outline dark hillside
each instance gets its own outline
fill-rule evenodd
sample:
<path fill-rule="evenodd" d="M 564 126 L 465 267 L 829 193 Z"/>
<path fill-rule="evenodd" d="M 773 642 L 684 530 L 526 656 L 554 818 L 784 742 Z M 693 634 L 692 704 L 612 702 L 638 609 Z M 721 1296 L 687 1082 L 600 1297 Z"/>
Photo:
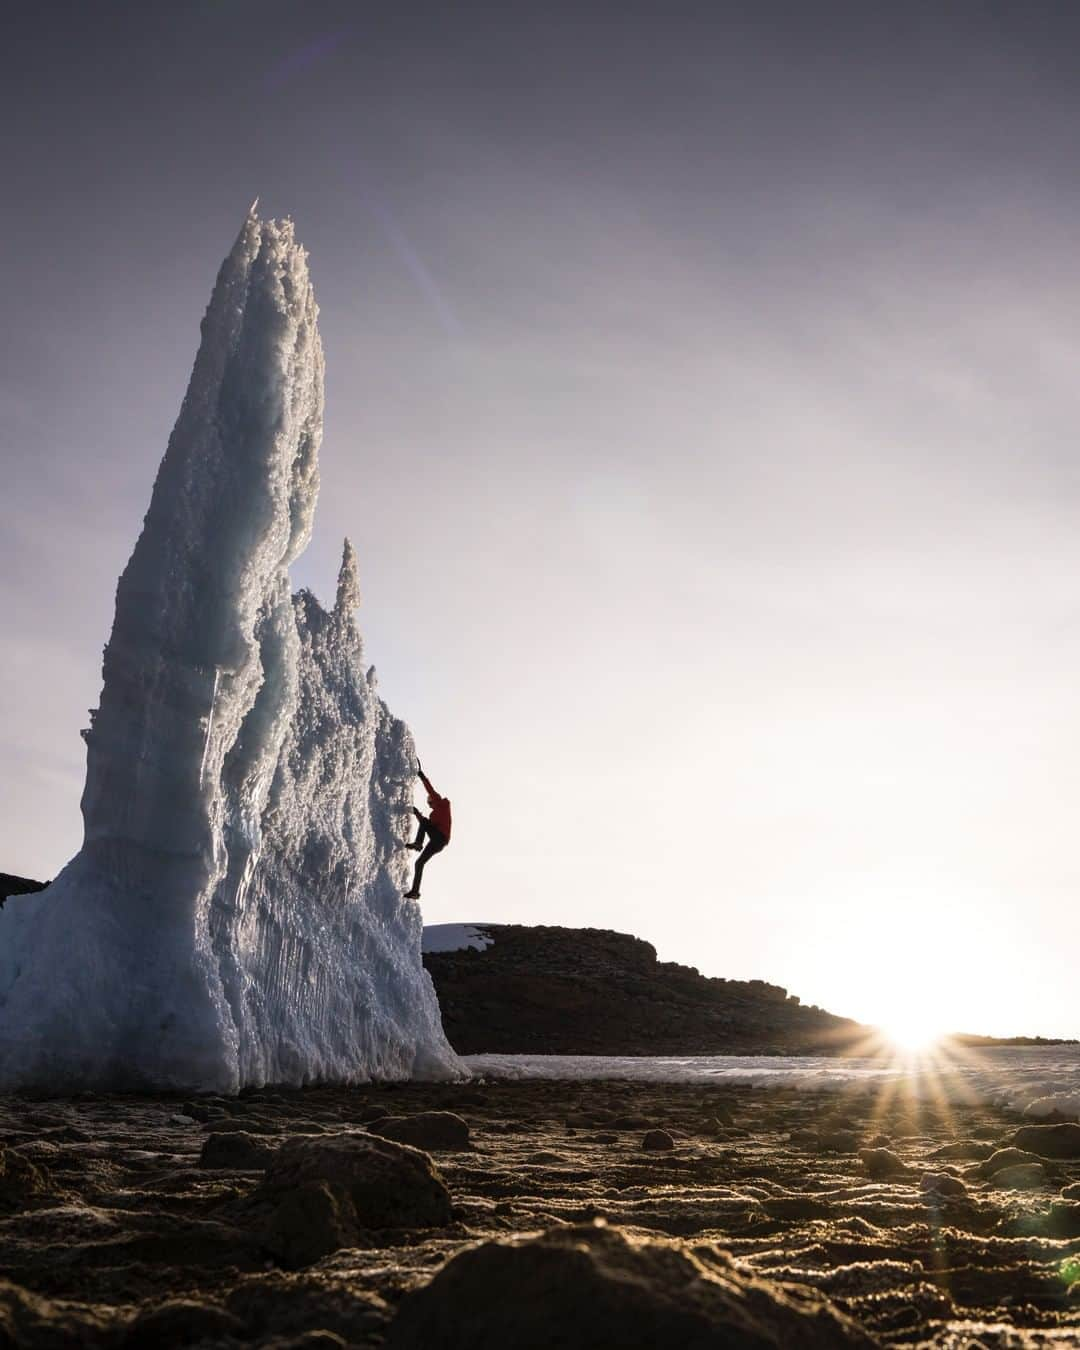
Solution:
<path fill-rule="evenodd" d="M 641 939 L 611 931 L 540 926 L 484 925 L 481 930 L 494 940 L 488 949 L 425 953 L 424 961 L 437 987 L 446 1033 L 458 1053 L 529 1053 L 627 1055 L 660 1055 L 842 1052 L 860 1039 L 863 1030 L 858 1024 L 802 1003 L 782 988 L 756 980 L 747 982 L 704 977 L 694 968 L 658 961 L 654 947 Z"/>

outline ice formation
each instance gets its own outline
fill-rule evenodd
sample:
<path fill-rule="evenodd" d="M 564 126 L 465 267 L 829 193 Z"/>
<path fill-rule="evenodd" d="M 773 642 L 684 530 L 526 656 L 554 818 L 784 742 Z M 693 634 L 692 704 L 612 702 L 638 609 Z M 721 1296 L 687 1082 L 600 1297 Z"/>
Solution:
<path fill-rule="evenodd" d="M 354 613 L 359 597 L 355 555 L 347 541 L 334 609 L 327 613 L 309 593 L 290 594 L 288 568 L 309 539 L 317 494 L 324 364 L 306 258 L 289 222 L 261 221 L 252 210 L 216 281 L 191 381 L 157 478 L 142 532 L 118 586 L 114 627 L 104 655 L 102 696 L 88 732 L 83 848 L 46 891 L 0 910 L 0 1087 L 101 1088 L 148 1086 L 232 1092 L 245 1085 L 458 1075 L 462 1067 L 443 1036 L 434 988 L 421 963 L 421 916 L 405 899 L 414 756 L 410 733 L 375 694 L 373 672 L 365 674 Z"/>

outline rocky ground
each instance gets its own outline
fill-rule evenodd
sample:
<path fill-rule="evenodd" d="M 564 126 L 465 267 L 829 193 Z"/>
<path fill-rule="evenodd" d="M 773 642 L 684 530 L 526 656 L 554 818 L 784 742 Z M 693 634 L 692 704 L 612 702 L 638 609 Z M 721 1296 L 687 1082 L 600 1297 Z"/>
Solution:
<path fill-rule="evenodd" d="M 1030 1126 L 990 1108 L 945 1108 L 724 1086 L 475 1082 L 251 1093 L 237 1099 L 132 1097 L 0 1102 L 0 1347 L 205 1346 L 430 1348 L 547 1347 L 871 1346 L 1013 1347 L 1080 1344 L 1080 1125 Z"/>

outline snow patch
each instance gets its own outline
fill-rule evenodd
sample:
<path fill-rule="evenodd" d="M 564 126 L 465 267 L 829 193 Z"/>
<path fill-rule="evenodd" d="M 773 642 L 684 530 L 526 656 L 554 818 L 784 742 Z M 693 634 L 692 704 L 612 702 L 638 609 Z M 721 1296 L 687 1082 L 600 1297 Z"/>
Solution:
<path fill-rule="evenodd" d="M 760 1088 L 781 1087 L 817 1092 L 876 1093 L 903 1081 L 906 1090 L 924 1099 L 973 1104 L 990 1103 L 1020 1111 L 1052 1100 L 1064 1114 L 1073 1114 L 1080 1099 L 1080 1046 L 1059 1047 L 1015 1047 L 966 1051 L 962 1057 L 931 1061 L 921 1070 L 881 1059 L 804 1056 L 686 1056 L 624 1057 L 490 1054 L 466 1056 L 463 1061 L 474 1074 L 488 1079 L 614 1080 L 648 1082 L 742 1083 Z"/>
<path fill-rule="evenodd" d="M 422 950 L 426 953 L 447 952 L 467 949 L 484 950 L 494 942 L 484 925 L 464 924 L 425 925 L 422 937 Z"/>
<path fill-rule="evenodd" d="M 1060 1115 L 1076 1117 L 1080 1115 L 1080 1091 L 1071 1093 L 1038 1097 L 1027 1104 L 1024 1111 L 1026 1117 L 1040 1119 Z"/>

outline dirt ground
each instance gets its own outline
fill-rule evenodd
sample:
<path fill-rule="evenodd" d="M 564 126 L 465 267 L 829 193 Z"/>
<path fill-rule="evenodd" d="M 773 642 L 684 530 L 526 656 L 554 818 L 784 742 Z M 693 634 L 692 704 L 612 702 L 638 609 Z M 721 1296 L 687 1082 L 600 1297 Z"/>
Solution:
<path fill-rule="evenodd" d="M 1025 1122 L 988 1107 L 954 1108 L 748 1088 L 594 1082 L 473 1082 L 251 1092 L 236 1099 L 96 1096 L 65 1100 L 0 1099 L 0 1345 L 381 1346 L 403 1295 L 426 1284 L 454 1254 L 484 1241 L 593 1221 L 699 1248 L 712 1243 L 733 1255 L 737 1267 L 781 1284 L 813 1287 L 882 1344 L 1001 1348 L 1080 1345 L 1080 1149 L 1058 1131 L 1048 1158 L 1035 1147 L 994 1159 Z M 452 1112 L 468 1124 L 468 1136 L 437 1147 L 439 1120 L 416 1126 L 451 1197 L 450 1221 L 434 1226 L 353 1228 L 347 1243 L 311 1262 L 285 1261 L 256 1216 L 265 1166 L 287 1137 L 329 1139 L 431 1111 Z M 340 1215 L 305 1209 L 299 1222 L 336 1233 Z"/>

